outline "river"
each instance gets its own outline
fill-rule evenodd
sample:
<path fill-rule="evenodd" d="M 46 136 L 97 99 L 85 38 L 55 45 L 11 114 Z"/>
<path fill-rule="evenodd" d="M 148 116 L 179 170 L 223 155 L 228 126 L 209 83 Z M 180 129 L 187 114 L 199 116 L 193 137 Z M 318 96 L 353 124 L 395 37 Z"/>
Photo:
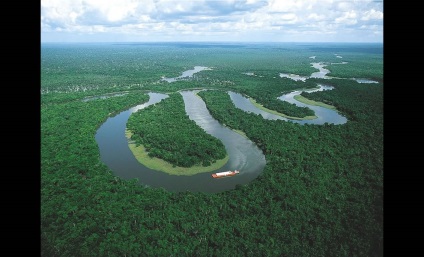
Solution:
<path fill-rule="evenodd" d="M 184 78 L 188 78 L 193 76 L 193 74 L 197 73 L 204 70 L 212 70 L 211 68 L 202 66 L 195 66 L 194 69 L 190 70 L 184 71 L 181 76 L 173 78 L 168 78 L 164 77 L 160 80 L 166 81 L 170 83 L 171 83 Z"/>
<path fill-rule="evenodd" d="M 318 118 L 310 120 L 298 120 L 290 119 L 274 114 L 261 110 L 251 103 L 249 99 L 245 97 L 238 93 L 232 92 L 230 90 L 229 94 L 235 106 L 240 109 L 244 111 L 261 115 L 264 119 L 275 120 L 283 120 L 301 124 L 314 124 L 321 125 L 325 123 L 339 124 L 343 124 L 347 122 L 347 119 L 335 110 L 330 109 L 318 106 L 314 106 L 302 103 L 294 99 L 294 96 L 301 94 L 302 91 L 295 91 L 278 97 L 280 100 L 289 102 L 301 107 L 307 107 L 313 110 Z M 334 88 L 329 86 L 319 85 L 318 89 L 304 90 L 310 92 L 314 92 L 326 90 L 331 90 Z"/>
<path fill-rule="evenodd" d="M 346 78 L 342 78 L 327 76 L 327 74 L 331 72 L 327 69 L 323 67 L 327 66 L 328 65 L 322 62 L 314 62 L 310 65 L 314 68 L 319 70 L 317 72 L 313 72 L 310 76 L 302 76 L 295 74 L 280 73 L 279 76 L 283 78 L 287 78 L 291 79 L 295 81 L 301 81 L 305 82 L 308 78 L 332 79 L 344 79 Z M 378 81 L 376 81 L 364 78 L 350 78 L 350 80 L 354 80 L 358 82 L 359 83 L 367 83 L 371 84 L 374 83 L 378 83 Z M 329 63 L 332 65 L 341 65 L 348 64 L 348 62 L 341 62 L 337 63 Z M 341 56 L 337 56 L 335 57 L 342 58 Z M 315 59 L 315 55 L 314 58 L 312 59 Z"/>
<path fill-rule="evenodd" d="M 99 147 L 101 159 L 112 171 L 115 175 L 125 179 L 137 179 L 141 185 L 148 187 L 163 188 L 168 191 L 177 192 L 185 191 L 215 193 L 233 189 L 238 185 L 249 183 L 262 173 L 266 163 L 265 157 L 262 152 L 253 142 L 228 128 L 222 125 L 211 116 L 203 100 L 195 94 L 200 90 L 184 91 L 180 92 L 184 100 L 186 113 L 193 120 L 207 133 L 222 141 L 229 156 L 229 161 L 219 170 L 188 176 L 177 176 L 150 169 L 139 163 L 134 156 L 128 146 L 128 140 L 125 136 L 126 123 L 132 113 L 143 109 L 168 97 L 167 95 L 151 92 L 147 103 L 136 106 L 107 119 L 105 123 L 99 128 L 95 137 Z M 236 107 L 245 111 L 262 115 L 266 119 L 274 120 L 278 119 L 303 124 L 322 124 L 326 122 L 336 124 L 346 123 L 347 119 L 336 111 L 321 107 L 308 105 L 296 101 L 293 97 L 303 91 L 296 91 L 280 96 L 279 99 L 301 106 L 306 106 L 314 111 L 318 118 L 311 120 L 292 120 L 260 110 L 245 97 L 240 94 L 229 91 L 228 93 Z M 216 179 L 212 178 L 211 173 L 239 169 L 241 174 L 230 178 Z M 193 70 L 186 71 L 178 78 L 162 78 L 170 83 L 184 77 L 191 77 L 194 73 L 211 68 L 196 65 Z M 314 63 L 319 72 L 311 74 L 317 77 L 325 78 L 328 70 L 324 69 L 322 63 Z M 328 86 L 319 85 L 319 88 L 307 91 L 311 92 L 334 89 Z"/>
<path fill-rule="evenodd" d="M 169 191 L 176 192 L 186 191 L 215 193 L 228 190 L 235 188 L 237 184 L 245 184 L 255 179 L 263 170 L 266 164 L 265 157 L 260 150 L 253 142 L 228 128 L 223 126 L 210 115 L 203 100 L 195 95 L 195 91 L 185 91 L 180 93 L 184 97 L 185 108 L 189 118 L 193 120 L 208 133 L 218 138 L 224 143 L 226 150 L 230 157 L 228 162 L 219 170 L 212 172 L 202 173 L 191 176 L 182 176 L 170 175 L 166 173 L 149 169 L 137 161 L 128 146 L 128 141 L 125 135 L 126 122 L 132 113 L 145 108 L 150 105 L 157 103 L 166 98 L 165 94 L 149 93 L 150 99 L 146 104 L 139 105 L 108 119 L 97 131 L 96 138 L 100 150 L 101 160 L 112 170 L 115 175 L 125 179 L 130 179 L 137 178 L 142 185 L 150 187 L 161 187 Z M 211 174 L 217 172 L 230 170 L 239 169 L 241 174 L 230 178 L 218 179 L 212 178 Z"/>

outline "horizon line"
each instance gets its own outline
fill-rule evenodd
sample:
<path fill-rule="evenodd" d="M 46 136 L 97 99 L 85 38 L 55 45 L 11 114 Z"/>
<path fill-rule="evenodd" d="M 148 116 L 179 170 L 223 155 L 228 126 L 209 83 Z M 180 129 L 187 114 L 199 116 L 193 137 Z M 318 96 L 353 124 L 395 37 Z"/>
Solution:
<path fill-rule="evenodd" d="M 122 44 L 141 43 L 228 43 L 226 44 L 243 43 L 262 44 L 271 43 L 269 44 L 276 43 L 351 43 L 366 44 L 370 43 L 377 44 L 382 44 L 385 42 L 375 41 L 40 41 L 41 44 L 46 43 L 81 43 L 79 44 L 86 43 L 88 44 L 93 43 L 118 43 Z"/>

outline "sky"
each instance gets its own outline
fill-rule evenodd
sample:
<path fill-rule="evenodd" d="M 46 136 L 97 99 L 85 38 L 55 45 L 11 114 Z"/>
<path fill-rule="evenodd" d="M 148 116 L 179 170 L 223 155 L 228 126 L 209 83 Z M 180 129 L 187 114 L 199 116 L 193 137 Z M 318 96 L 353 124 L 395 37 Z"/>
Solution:
<path fill-rule="evenodd" d="M 383 0 L 221 0 L 65 0 L 41 0 L 41 42 L 374 42 L 383 43 Z"/>

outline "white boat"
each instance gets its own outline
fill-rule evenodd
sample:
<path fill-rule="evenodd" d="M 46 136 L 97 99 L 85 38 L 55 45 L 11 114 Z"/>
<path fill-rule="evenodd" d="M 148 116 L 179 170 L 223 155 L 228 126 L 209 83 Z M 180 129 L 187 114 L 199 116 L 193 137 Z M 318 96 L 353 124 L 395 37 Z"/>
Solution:
<path fill-rule="evenodd" d="M 233 170 L 235 171 L 228 171 L 216 173 L 212 174 L 212 177 L 215 178 L 219 178 L 223 177 L 234 176 L 240 173 L 238 170 Z"/>

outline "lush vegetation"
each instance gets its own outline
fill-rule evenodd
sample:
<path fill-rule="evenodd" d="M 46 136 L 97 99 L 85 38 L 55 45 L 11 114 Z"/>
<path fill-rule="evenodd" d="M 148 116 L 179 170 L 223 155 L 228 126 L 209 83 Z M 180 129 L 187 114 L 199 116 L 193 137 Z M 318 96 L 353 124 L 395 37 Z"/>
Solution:
<path fill-rule="evenodd" d="M 237 87 L 238 91 L 253 98 L 258 103 L 265 107 L 265 108 L 273 110 L 291 117 L 296 117 L 303 118 L 309 116 L 314 116 L 314 112 L 310 109 L 305 107 L 299 107 L 294 104 L 279 100 L 278 97 L 286 93 L 294 90 L 300 87 L 305 88 L 313 88 L 317 85 L 308 81 L 304 82 L 296 82 L 287 78 L 277 78 L 253 77 L 249 76 L 249 78 L 244 78 L 239 82 L 243 87 Z"/>
<path fill-rule="evenodd" d="M 343 56 L 343 62 L 350 55 L 349 65 L 339 65 L 347 77 L 364 77 L 356 74 L 373 74 L 381 82 L 382 54 L 368 53 L 350 47 L 341 52 L 340 47 L 331 45 L 319 48 L 284 45 L 216 47 L 161 45 L 157 46 L 145 44 L 124 46 L 114 45 L 43 46 L 41 60 L 41 256 L 383 256 L 383 84 L 361 84 L 348 80 L 326 80 L 310 79 L 307 83 L 278 79 L 278 72 L 311 75 L 309 56 L 317 55 L 317 60 L 335 60 L 334 51 Z M 114 176 L 109 168 L 101 162 L 95 135 L 98 128 L 110 115 L 146 101 L 149 97 L 139 89 L 159 92 L 170 92 L 187 87 L 218 88 L 200 93 L 213 116 L 228 127 L 242 131 L 262 149 L 266 156 L 267 164 L 262 175 L 252 182 L 232 190 L 216 194 L 184 192 L 172 193 L 162 189 L 139 186 L 142 181 L 124 180 Z M 335 90 L 301 94 L 306 98 L 333 105 L 350 120 L 344 125 L 301 125 L 283 121 L 271 121 L 235 108 L 225 91 L 230 90 L 249 95 L 262 103 L 266 102 L 265 95 L 273 98 L 284 92 L 315 85 L 316 82 L 332 85 Z M 201 71 L 193 80 L 172 83 L 158 82 L 161 76 L 179 76 L 183 70 L 190 69 L 196 65 L 215 67 L 213 71 Z M 150 113 L 170 105 L 175 105 L 175 113 L 180 111 L 180 95 L 175 95 L 143 113 Z M 83 102 L 84 97 L 126 91 L 127 95 Z M 373 72 L 357 63 L 372 62 Z M 254 77 L 241 74 L 250 71 L 262 76 Z M 348 66 L 357 67 L 350 73 Z"/>
<path fill-rule="evenodd" d="M 150 106 L 143 110 L 132 114 L 127 123 L 127 127 L 132 133 L 131 139 L 135 141 L 136 145 L 143 145 L 149 156 L 162 159 L 176 166 L 185 167 L 190 167 L 197 165 L 208 166 L 220 159 L 224 159 L 226 155 L 225 147 L 220 140 L 208 134 L 189 118 L 184 109 L 184 102 L 180 94 L 171 94 L 170 97 L 155 105 Z"/>
<path fill-rule="evenodd" d="M 332 90 L 328 90 L 312 93 L 302 92 L 301 95 L 309 99 L 327 104 L 332 105 L 338 110 L 346 114 L 349 120 L 357 121 L 359 119 L 372 116 L 369 112 L 375 112 L 373 115 L 383 116 L 383 110 L 381 107 L 383 104 L 383 97 L 375 97 L 382 93 L 382 85 L 376 84 L 363 84 L 350 80 L 329 80 L 315 79 L 312 81 L 332 86 L 336 89 Z M 344 99 L 343 105 L 339 103 L 339 99 L 345 95 L 350 95 Z"/>
<path fill-rule="evenodd" d="M 246 113 L 234 107 L 226 92 L 210 91 L 200 93 L 214 117 L 227 125 L 245 132 L 247 136 L 263 149 L 267 158 L 267 169 L 263 177 L 273 199 L 282 204 L 272 209 L 270 218 L 275 220 L 275 224 L 283 224 L 287 222 L 303 233 L 295 238 L 302 237 L 308 249 L 301 253 L 291 253 L 296 256 L 320 255 L 365 256 L 381 255 L 381 238 L 382 216 L 383 154 L 382 90 L 381 86 L 372 88 L 354 83 L 346 83 L 340 90 L 324 91 L 334 96 L 334 104 L 343 110 L 352 110 L 346 114 L 350 120 L 346 125 L 307 125 L 303 126 L 286 122 L 262 120 L 260 116 Z M 303 215 L 298 219 L 303 221 L 297 225 L 295 221 L 291 222 L 275 215 L 289 216 L 292 211 Z M 284 240 L 284 236 L 278 236 L 279 240 Z M 350 240 L 356 241 L 354 246 Z M 369 96 L 364 98 L 364 93 Z"/>
<path fill-rule="evenodd" d="M 370 43 L 355 43 L 351 44 L 338 45 L 330 44 L 311 47 L 310 50 L 318 51 L 317 57 L 317 61 L 322 61 L 328 64 L 325 68 L 331 71 L 330 72 L 329 76 L 345 78 L 366 78 L 378 81 L 383 82 L 383 49 L 380 44 Z M 347 62 L 347 64 L 340 64 L 343 62 Z M 337 58 L 338 55 L 342 58 Z"/>
<path fill-rule="evenodd" d="M 150 157 L 142 144 L 137 146 L 133 142 L 129 142 L 129 147 L 132 153 L 136 159 L 146 167 L 153 170 L 160 171 L 173 175 L 187 176 L 194 175 L 200 173 L 207 172 L 211 172 L 217 170 L 223 166 L 227 163 L 229 159 L 228 155 L 223 159 L 218 160 L 210 165 L 208 166 L 197 165 L 189 167 L 184 167 L 176 166 L 162 159 L 154 157 Z M 131 136 L 131 132 L 127 131 L 126 135 L 129 140 Z"/>

